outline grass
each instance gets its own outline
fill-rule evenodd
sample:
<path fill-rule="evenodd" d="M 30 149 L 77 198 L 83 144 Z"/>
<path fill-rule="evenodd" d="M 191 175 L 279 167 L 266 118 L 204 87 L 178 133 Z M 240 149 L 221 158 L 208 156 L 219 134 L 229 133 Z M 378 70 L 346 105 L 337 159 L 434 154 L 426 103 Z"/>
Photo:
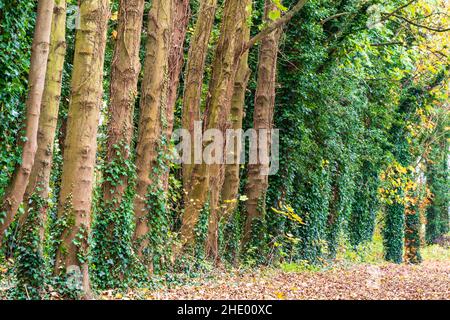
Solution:
<path fill-rule="evenodd" d="M 378 229 L 374 236 L 373 241 L 361 245 L 354 249 L 350 249 L 347 243 L 343 240 L 339 248 L 335 262 L 325 264 L 321 266 L 310 265 L 307 260 L 299 263 L 284 263 L 280 266 L 282 271 L 287 272 L 312 272 L 325 270 L 334 266 L 345 266 L 357 264 L 361 264 L 382 265 L 387 263 L 383 257 L 383 241 L 381 233 Z M 436 244 L 421 247 L 421 254 L 424 261 L 431 261 L 450 262 L 450 246 L 445 247 L 441 245 Z M 450 233 L 446 236 L 450 237 Z"/>
<path fill-rule="evenodd" d="M 440 261 L 448 261 L 450 264 L 450 248 L 445 248 L 439 245 L 433 245 L 423 248 L 421 253 L 424 260 L 425 261 L 429 260 Z"/>

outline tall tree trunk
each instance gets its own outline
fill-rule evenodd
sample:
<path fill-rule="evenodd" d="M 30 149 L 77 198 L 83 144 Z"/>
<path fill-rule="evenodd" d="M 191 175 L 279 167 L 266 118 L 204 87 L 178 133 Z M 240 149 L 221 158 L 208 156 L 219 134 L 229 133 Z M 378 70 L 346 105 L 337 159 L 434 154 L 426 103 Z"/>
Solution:
<path fill-rule="evenodd" d="M 169 57 L 169 83 L 166 114 L 167 122 L 166 132 L 165 135 L 168 141 L 170 141 L 172 135 L 174 122 L 174 114 L 177 98 L 178 89 L 180 80 L 180 75 L 183 67 L 184 57 L 184 45 L 190 14 L 189 0 L 174 0 L 173 6 L 173 12 L 171 22 L 171 33 Z M 168 191 L 169 170 L 166 170 L 163 180 L 165 193 Z"/>
<path fill-rule="evenodd" d="M 223 19 L 219 41 L 216 49 L 212 72 L 206 109 L 205 122 L 204 126 L 206 130 L 211 129 L 215 129 L 219 130 L 223 133 L 229 117 L 233 87 L 235 76 L 239 62 L 236 52 L 238 30 L 242 29 L 242 24 L 245 20 L 246 13 L 245 1 L 237 0 L 227 0 L 225 3 Z M 198 221 L 200 213 L 208 201 L 211 214 L 217 214 L 217 209 L 219 201 L 219 197 L 223 180 L 222 164 L 218 163 L 207 164 L 204 160 L 202 164 L 195 164 L 192 170 L 190 186 L 187 191 L 187 198 L 185 210 L 182 220 L 181 235 L 181 240 L 183 245 L 191 245 L 195 239 L 194 229 Z M 205 139 L 204 146 L 208 145 L 216 139 L 211 137 L 211 139 Z M 221 157 L 218 154 L 212 154 L 216 159 Z M 217 159 L 221 162 L 223 159 Z"/>
<path fill-rule="evenodd" d="M 133 119 L 134 107 L 137 94 L 137 88 L 138 78 L 141 67 L 139 59 L 139 51 L 140 47 L 144 8 L 145 0 L 120 0 L 118 22 L 117 36 L 111 68 L 111 77 L 109 114 L 107 148 L 106 161 L 108 166 L 117 161 L 126 161 L 130 155 L 130 147 L 133 131 Z M 120 206 L 124 192 L 128 184 L 128 175 L 122 175 L 120 181 L 115 181 L 111 183 L 110 179 L 105 179 L 103 186 L 103 201 L 116 208 Z"/>
<path fill-rule="evenodd" d="M 405 261 L 412 264 L 418 264 L 422 262 L 422 257 L 420 251 L 421 244 L 420 233 L 421 226 L 420 217 L 420 209 L 418 204 L 409 204 L 405 209 Z M 420 196 L 417 192 L 412 196 L 416 196 L 418 200 Z"/>
<path fill-rule="evenodd" d="M 37 143 L 37 149 L 34 163 L 24 197 L 24 203 L 25 209 L 19 221 L 20 226 L 17 238 L 17 244 L 16 275 L 18 283 L 18 289 L 27 292 L 31 297 L 38 298 L 44 282 L 43 271 L 44 259 L 43 255 L 44 229 L 47 215 L 49 191 L 49 183 L 52 165 L 53 150 L 58 116 L 64 63 L 66 48 L 65 34 L 66 22 L 66 0 L 56 1 L 53 11 L 50 45 L 45 82 L 38 128 Z"/>
<path fill-rule="evenodd" d="M 134 203 L 136 226 L 134 237 L 137 247 L 138 256 L 151 268 L 152 266 L 148 252 L 150 227 L 154 227 L 151 232 L 164 233 L 156 226 L 150 226 L 149 216 L 153 216 L 151 220 L 156 221 L 154 217 L 165 214 L 157 203 L 164 205 L 165 201 L 164 196 L 161 192 L 163 185 L 162 179 L 165 169 L 158 163 L 162 160 L 159 154 L 167 141 L 164 135 L 167 125 L 167 111 L 169 78 L 169 68 L 168 64 L 170 40 L 170 29 L 172 1 L 162 0 L 154 0 L 149 15 L 149 36 L 144 68 L 144 78 L 142 84 L 141 111 L 136 155 L 137 187 Z"/>
<path fill-rule="evenodd" d="M 29 210 L 40 211 L 39 218 L 41 226 L 40 231 L 40 242 L 42 245 L 43 237 L 43 227 L 46 219 L 47 203 L 49 192 L 49 184 L 52 165 L 53 152 L 58 116 L 60 99 L 62 84 L 62 78 L 66 49 L 65 31 L 66 25 L 66 4 L 65 0 L 56 1 L 53 11 L 51 31 L 50 46 L 41 110 L 38 127 L 37 142 L 37 149 L 34 163 L 24 197 L 25 212 L 21 217 L 21 224 L 27 221 Z M 40 198 L 43 206 L 39 207 L 39 203 L 34 202 L 28 203 L 33 194 Z"/>
<path fill-rule="evenodd" d="M 201 113 L 200 108 L 205 64 L 208 51 L 208 46 L 214 21 L 217 4 L 217 0 L 202 0 L 200 6 L 193 36 L 191 38 L 186 70 L 183 100 L 182 125 L 183 128 L 189 130 L 191 137 L 191 143 L 193 142 L 194 132 L 194 122 L 201 120 Z M 191 178 L 191 174 L 193 166 L 194 151 L 191 147 L 191 162 L 183 164 L 183 185 L 185 190 L 189 189 Z"/>
<path fill-rule="evenodd" d="M 60 237 L 61 242 L 57 250 L 55 269 L 55 273 L 60 275 L 65 273 L 69 276 L 82 276 L 81 283 L 84 292 L 88 297 L 90 293 L 90 285 L 88 271 L 88 263 L 86 255 L 88 248 L 88 237 L 91 221 L 91 205 L 95 164 L 97 148 L 97 135 L 100 111 L 102 100 L 102 90 L 103 70 L 107 25 L 109 14 L 109 0 L 86 0 L 81 2 L 80 9 L 80 24 L 76 34 L 76 39 L 71 89 L 71 99 L 68 112 L 67 135 L 65 142 L 64 159 L 58 214 L 59 219 L 65 227 Z"/>
<path fill-rule="evenodd" d="M 244 244 L 250 240 L 253 220 L 258 219 L 263 217 L 265 213 L 265 205 L 266 193 L 268 186 L 268 178 L 269 164 L 268 164 L 271 136 L 270 131 L 273 125 L 273 115 L 275 103 L 276 75 L 279 40 L 282 32 L 281 27 L 263 39 L 260 46 L 258 73 L 258 82 L 255 96 L 254 111 L 254 128 L 256 131 L 258 144 L 256 148 L 250 151 L 258 154 L 258 159 L 257 164 L 248 164 L 248 180 L 246 186 L 246 194 L 248 198 L 246 202 L 246 211 L 247 215 L 244 230 Z M 266 0 L 265 9 L 265 20 L 269 22 L 269 13 L 276 8 L 271 0 Z M 265 140 L 260 138 L 260 134 L 266 134 L 267 131 L 267 145 L 260 143 Z"/>
<path fill-rule="evenodd" d="M 425 237 L 427 244 L 434 244 L 440 237 L 448 232 L 449 217 L 449 213 L 448 209 L 450 201 L 448 187 L 449 183 L 448 156 L 448 143 L 444 140 L 448 138 L 448 133 L 432 148 L 427 162 L 426 177 L 427 178 L 426 182 L 432 194 L 429 205 L 426 209 L 426 232 Z"/>
<path fill-rule="evenodd" d="M 38 4 L 36 24 L 33 38 L 31 60 L 28 83 L 29 89 L 28 96 L 26 102 L 25 137 L 22 147 L 22 158 L 14 173 L 8 189 L 2 201 L 0 209 L 0 245 L 5 231 L 13 221 L 19 207 L 22 202 L 29 180 L 34 161 L 37 148 L 37 139 L 39 118 L 42 99 L 45 83 L 45 78 L 50 42 L 51 25 L 54 2 L 53 0 L 40 0 Z"/>
<path fill-rule="evenodd" d="M 138 79 L 141 68 L 139 57 L 145 0 L 120 0 L 119 7 L 117 35 L 111 69 L 110 101 L 106 158 L 106 165 L 103 172 L 104 178 L 102 188 L 103 192 L 100 207 L 101 212 L 97 216 L 94 224 L 93 253 L 98 257 L 95 271 L 102 284 L 112 285 L 123 280 L 125 272 L 129 269 L 130 256 L 132 252 L 130 240 L 133 230 L 128 222 L 133 216 L 132 206 L 133 196 L 133 187 L 132 182 L 134 171 L 131 162 L 132 139 L 134 128 L 133 116 L 137 92 Z"/>
<path fill-rule="evenodd" d="M 230 142 L 233 146 L 233 149 L 225 149 L 225 159 L 233 159 L 232 163 L 224 165 L 224 180 L 221 193 L 221 209 L 215 215 L 211 215 L 208 227 L 208 237 L 206 243 L 206 253 L 216 261 L 218 258 L 218 238 L 219 226 L 221 221 L 226 221 L 236 207 L 240 179 L 239 176 L 241 145 L 240 137 L 233 135 Z M 231 129 L 238 131 L 242 129 L 242 125 L 244 112 L 245 94 L 250 74 L 250 70 L 248 64 L 248 49 L 240 57 L 238 69 L 235 76 L 233 94 L 231 100 L 230 118 L 231 124 Z M 252 2 L 247 0 L 246 9 L 246 16 L 237 39 L 238 44 L 237 49 L 241 48 L 250 40 L 250 28 L 248 19 L 250 18 Z"/>
<path fill-rule="evenodd" d="M 173 12 L 171 22 L 171 33 L 169 59 L 169 89 L 167 103 L 167 131 L 166 135 L 170 138 L 173 129 L 174 109 L 176 104 L 178 88 L 180 80 L 180 74 L 183 67 L 184 57 L 184 45 L 190 14 L 189 0 L 174 0 L 173 7 Z"/>

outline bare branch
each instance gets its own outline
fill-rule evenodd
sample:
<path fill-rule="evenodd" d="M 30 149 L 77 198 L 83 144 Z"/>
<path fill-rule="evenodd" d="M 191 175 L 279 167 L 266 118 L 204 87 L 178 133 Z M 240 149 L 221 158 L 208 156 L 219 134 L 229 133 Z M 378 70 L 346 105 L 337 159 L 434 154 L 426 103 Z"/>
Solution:
<path fill-rule="evenodd" d="M 415 22 L 406 18 L 406 17 L 399 15 L 394 14 L 391 16 L 393 16 L 402 20 L 408 23 L 417 27 L 426 29 L 431 31 L 438 32 L 446 32 L 450 31 L 450 28 L 446 28 L 442 29 L 443 28 L 437 28 L 421 24 Z"/>
<path fill-rule="evenodd" d="M 418 0 L 410 0 L 410 1 L 406 3 L 407 4 L 401 6 L 397 8 L 391 12 L 390 13 L 386 13 L 384 17 L 379 21 L 369 26 L 370 29 L 372 27 L 376 24 L 381 23 L 387 20 L 392 16 L 399 12 L 410 5 L 417 1 Z"/>
<path fill-rule="evenodd" d="M 350 14 L 350 12 L 341 12 L 343 13 L 338 13 L 324 19 L 319 23 L 322 25 L 323 25 L 327 22 L 334 19 L 338 18 L 342 16 Z"/>
<path fill-rule="evenodd" d="M 374 46 L 381 46 L 398 45 L 405 45 L 405 43 L 400 41 L 393 41 L 395 42 L 391 42 L 377 43 L 372 43 L 369 45 Z"/>

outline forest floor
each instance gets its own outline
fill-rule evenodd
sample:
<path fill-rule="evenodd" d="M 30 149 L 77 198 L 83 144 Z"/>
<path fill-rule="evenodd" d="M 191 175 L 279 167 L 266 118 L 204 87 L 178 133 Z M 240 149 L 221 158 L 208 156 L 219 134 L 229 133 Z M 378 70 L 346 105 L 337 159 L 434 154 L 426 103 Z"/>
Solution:
<path fill-rule="evenodd" d="M 324 271 L 282 272 L 273 270 L 264 270 L 249 274 L 229 273 L 203 281 L 198 281 L 194 284 L 177 286 L 153 291 L 146 289 L 142 289 L 130 291 L 126 294 L 113 293 L 109 291 L 103 293 L 100 299 L 166 299 L 173 300 L 177 299 L 194 300 L 226 299 L 255 300 L 291 299 L 311 300 L 320 299 L 364 299 L 375 299 L 416 300 L 429 299 L 450 300 L 450 261 L 427 261 L 420 265 L 401 265 L 387 264 L 380 266 L 362 264 L 350 267 L 338 267 Z"/>
<path fill-rule="evenodd" d="M 95 298 L 108 300 L 179 299 L 193 300 L 230 299 L 255 300 L 294 299 L 308 300 L 323 299 L 389 299 L 401 300 L 440 299 L 450 300 L 450 247 L 448 242 L 440 245 L 429 246 L 422 249 L 423 263 L 417 265 L 403 264 L 399 265 L 382 262 L 382 246 L 377 244 L 364 254 L 347 251 L 339 253 L 337 260 L 332 264 L 319 267 L 295 264 L 282 264 L 277 266 L 256 269 L 252 268 L 229 269 L 221 268 L 213 268 L 209 271 L 191 278 L 183 274 L 171 274 L 170 282 L 166 278 L 157 280 L 148 288 L 135 288 L 124 291 L 112 290 L 97 293 Z M 0 265 L 0 288 L 5 279 L 6 269 Z M 4 290 L 0 290 L 0 300 L 7 298 Z M 54 293 L 47 297 L 53 299 L 61 299 Z"/>
<path fill-rule="evenodd" d="M 309 268 L 292 264 L 281 265 L 281 269 L 269 268 L 251 272 L 243 270 L 223 272 L 216 270 L 205 279 L 195 279 L 190 283 L 176 286 L 170 285 L 157 290 L 144 289 L 132 290 L 126 293 L 115 293 L 111 291 L 104 292 L 99 298 L 104 299 L 184 299 L 188 300 L 229 299 L 253 299 L 262 300 L 285 299 L 377 299 L 414 300 L 429 299 L 450 300 L 450 248 L 436 245 L 423 249 L 424 263 L 417 265 L 403 264 L 399 265 L 387 263 L 355 263 L 347 259 L 339 261 L 332 267 L 319 269 Z"/>
<path fill-rule="evenodd" d="M 450 262 L 442 262 L 430 261 L 418 266 L 389 264 L 384 266 L 362 265 L 347 267 L 340 267 L 318 272 L 268 272 L 239 275 L 228 274 L 198 285 L 190 286 L 184 286 L 156 291 L 150 294 L 148 298 L 161 299 L 450 299 Z"/>

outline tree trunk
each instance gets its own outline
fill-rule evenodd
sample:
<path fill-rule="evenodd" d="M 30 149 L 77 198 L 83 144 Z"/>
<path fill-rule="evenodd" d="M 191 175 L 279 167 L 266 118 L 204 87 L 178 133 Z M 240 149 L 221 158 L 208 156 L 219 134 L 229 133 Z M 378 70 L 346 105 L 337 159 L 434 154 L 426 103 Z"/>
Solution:
<path fill-rule="evenodd" d="M 208 46 L 214 21 L 217 4 L 217 0 L 202 0 L 197 19 L 193 36 L 191 38 L 186 70 L 183 100 L 182 125 L 183 128 L 189 130 L 191 137 L 191 142 L 193 142 L 194 132 L 194 122 L 201 120 L 201 113 L 200 108 L 205 64 L 208 51 Z M 191 174 L 193 166 L 194 151 L 191 147 L 191 162 L 183 164 L 183 185 L 185 190 L 189 189 L 191 178 Z"/>
<path fill-rule="evenodd" d="M 44 258 L 43 251 L 45 224 L 47 216 L 50 178 L 52 166 L 53 152 L 62 84 L 62 78 L 66 49 L 65 31 L 66 27 L 66 0 L 61 0 L 54 4 L 51 29 L 50 45 L 44 89 L 38 127 L 37 142 L 37 150 L 28 185 L 24 197 L 24 205 L 25 209 L 19 221 L 19 231 L 17 237 L 16 249 L 17 257 L 15 263 L 18 289 L 34 298 L 39 298 L 44 282 Z"/>
<path fill-rule="evenodd" d="M 137 247 L 138 256 L 151 268 L 151 264 L 148 255 L 144 255 L 144 249 L 149 248 L 149 216 L 165 215 L 165 212 L 156 212 L 158 206 L 154 201 L 164 205 L 165 201 L 164 197 L 161 193 L 162 187 L 162 179 L 165 168 L 159 164 L 161 159 L 160 152 L 167 142 L 164 133 L 167 127 L 167 112 L 169 77 L 169 68 L 168 64 L 170 40 L 170 28 L 172 1 L 162 0 L 154 0 L 149 15 L 149 35 L 144 70 L 144 78 L 142 84 L 141 111 L 136 155 L 137 185 L 134 207 L 136 226 L 134 237 Z M 160 232 L 160 230 L 152 230 L 152 232 Z"/>
<path fill-rule="evenodd" d="M 66 49 L 65 31 L 66 25 L 66 0 L 62 0 L 55 3 L 53 14 L 51 30 L 50 47 L 41 110 L 38 127 L 37 142 L 37 148 L 34 165 L 31 172 L 29 181 L 24 198 L 25 212 L 21 218 L 21 224 L 26 222 L 29 210 L 40 211 L 41 228 L 40 229 L 40 245 L 43 241 L 44 231 L 43 227 L 46 219 L 47 203 L 49 192 L 49 184 L 52 165 L 53 152 L 58 116 L 60 99 L 62 84 L 62 78 Z M 42 200 L 43 206 L 40 208 L 38 203 L 29 203 L 29 201 L 33 194 L 34 194 Z"/>
<path fill-rule="evenodd" d="M 174 5 L 171 23 L 171 33 L 169 57 L 169 83 L 167 103 L 167 124 L 166 133 L 167 141 L 170 141 L 172 135 L 174 122 L 174 114 L 177 98 L 178 89 L 180 80 L 180 75 L 183 67 L 184 57 L 184 45 L 190 14 L 189 0 L 174 0 L 173 7 Z M 164 191 L 168 192 L 169 169 L 164 174 L 163 182 L 164 186 Z"/>
<path fill-rule="evenodd" d="M 425 237 L 427 244 L 435 244 L 440 237 L 448 233 L 449 215 L 448 206 L 449 208 L 449 196 L 448 187 L 449 183 L 448 156 L 448 143 L 444 140 L 448 137 L 444 136 L 444 139 L 435 144 L 430 153 L 429 158 L 427 161 L 426 178 L 427 178 L 426 182 L 432 195 L 430 201 L 430 203 L 426 209 L 426 232 Z"/>
<path fill-rule="evenodd" d="M 210 81 L 208 98 L 206 106 L 205 124 L 204 125 L 205 129 L 218 129 L 223 133 L 229 119 L 232 92 L 235 76 L 239 62 L 236 58 L 237 54 L 237 43 L 236 39 L 239 31 L 246 22 L 246 10 L 245 1 L 237 0 L 228 0 L 225 2 L 224 13 L 220 36 L 215 54 L 215 58 L 212 69 L 212 76 Z M 183 245 L 191 245 L 195 239 L 194 230 L 198 221 L 199 215 L 204 206 L 208 201 L 210 208 L 211 215 L 217 214 L 217 210 L 223 178 L 222 163 L 205 164 L 204 160 L 202 164 L 195 164 L 192 171 L 190 186 L 187 190 L 187 198 L 185 210 L 182 220 L 181 235 L 181 240 Z M 213 138 L 204 140 L 204 146 L 208 145 L 215 140 Z M 218 157 L 218 154 L 212 156 Z"/>
<path fill-rule="evenodd" d="M 60 221 L 65 227 L 61 235 L 56 257 L 55 273 L 60 275 L 65 273 L 70 277 L 79 276 L 83 291 L 88 297 L 90 293 L 90 285 L 88 271 L 88 263 L 86 254 L 88 249 L 88 237 L 91 221 L 91 205 L 97 146 L 97 135 L 102 95 L 103 68 L 106 38 L 107 24 L 109 16 L 109 0 L 87 0 L 80 3 L 80 25 L 77 31 L 74 58 L 71 88 L 71 99 L 68 112 L 67 135 L 65 142 L 64 159 L 58 214 Z"/>
<path fill-rule="evenodd" d="M 181 70 L 182 70 L 184 59 L 184 45 L 190 14 L 189 0 L 174 0 L 173 7 L 173 13 L 171 21 L 171 33 L 169 59 L 169 89 L 167 103 L 167 136 L 170 137 L 173 129 L 174 111 L 176 103 Z"/>
<path fill-rule="evenodd" d="M 31 60 L 28 83 L 29 89 L 26 105 L 25 136 L 22 145 L 22 156 L 20 164 L 16 169 L 11 180 L 10 185 L 4 196 L 0 209 L 0 245 L 5 231 L 13 221 L 19 207 L 22 202 L 29 180 L 37 149 L 37 139 L 40 111 L 45 82 L 45 77 L 46 73 L 50 42 L 51 25 L 54 2 L 53 0 L 40 0 L 38 4 L 36 24 L 33 38 Z"/>
<path fill-rule="evenodd" d="M 240 180 L 239 176 L 241 145 L 240 137 L 233 135 L 232 140 L 233 150 L 226 149 L 225 159 L 233 159 L 233 163 L 224 165 L 224 180 L 221 193 L 221 208 L 216 215 L 211 215 L 208 227 L 208 237 L 206 241 L 206 251 L 215 261 L 219 257 L 218 247 L 219 249 L 218 238 L 219 227 L 221 221 L 227 221 L 237 205 L 237 198 Z M 246 50 L 240 58 L 238 69 L 235 77 L 233 93 L 231 100 L 230 118 L 231 124 L 231 129 L 236 130 L 242 129 L 242 125 L 244 112 L 245 94 L 250 74 L 250 70 L 248 64 L 248 50 Z M 250 28 L 247 22 L 250 16 L 252 2 L 247 0 L 245 22 L 242 26 L 241 31 L 237 39 L 238 43 L 237 49 L 243 46 L 250 40 Z"/>
<path fill-rule="evenodd" d="M 141 67 L 139 59 L 139 53 L 145 0 L 120 0 L 118 21 L 117 38 L 111 68 L 111 76 L 109 116 L 106 162 L 108 167 L 118 161 L 121 163 L 129 158 L 133 131 L 133 116 L 135 101 L 137 94 L 137 88 L 138 78 Z M 111 182 L 106 172 L 103 187 L 103 201 L 111 206 L 115 208 L 119 207 L 128 184 L 128 177 L 126 174 L 121 176 L 120 181 Z"/>
<path fill-rule="evenodd" d="M 409 204 L 405 211 L 405 261 L 412 264 L 418 264 L 422 262 L 422 257 L 420 251 L 421 244 L 420 235 L 421 224 L 420 219 L 420 207 L 416 204 Z M 419 199 L 419 194 L 417 193 L 414 195 Z"/>
<path fill-rule="evenodd" d="M 132 138 L 134 131 L 134 121 L 133 117 L 137 91 L 138 80 L 141 68 L 139 57 L 145 0 L 120 0 L 119 5 L 117 34 L 111 68 L 110 98 L 106 161 L 103 171 L 102 197 L 100 201 L 99 212 L 93 225 L 93 255 L 97 256 L 95 273 L 103 285 L 112 286 L 116 283 L 123 281 L 125 273 L 129 268 L 130 258 L 132 251 L 130 240 L 133 230 L 129 222 L 133 217 L 133 211 L 132 207 L 134 187 L 133 183 L 134 169 L 132 164 L 131 153 L 133 149 Z"/>
<path fill-rule="evenodd" d="M 259 57 L 258 76 L 258 82 L 255 96 L 254 113 L 254 129 L 256 130 L 258 145 L 253 147 L 251 151 L 258 154 L 258 159 L 257 164 L 248 164 L 248 180 L 246 186 L 246 194 L 248 198 L 246 202 L 246 210 L 247 216 L 244 231 L 244 244 L 250 240 L 253 220 L 258 219 L 263 217 L 265 213 L 265 205 L 266 193 L 268 186 L 268 177 L 269 165 L 268 163 L 271 137 L 270 132 L 273 125 L 273 115 L 275 103 L 275 94 L 277 62 L 279 40 L 282 32 L 281 28 L 274 31 L 268 36 L 261 41 Z M 271 0 L 267 0 L 265 6 L 265 12 L 266 22 L 270 21 L 268 15 L 275 7 Z M 266 134 L 267 131 L 267 144 L 261 144 L 260 134 Z"/>

